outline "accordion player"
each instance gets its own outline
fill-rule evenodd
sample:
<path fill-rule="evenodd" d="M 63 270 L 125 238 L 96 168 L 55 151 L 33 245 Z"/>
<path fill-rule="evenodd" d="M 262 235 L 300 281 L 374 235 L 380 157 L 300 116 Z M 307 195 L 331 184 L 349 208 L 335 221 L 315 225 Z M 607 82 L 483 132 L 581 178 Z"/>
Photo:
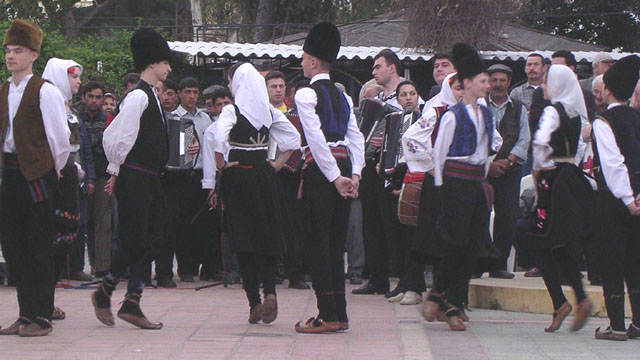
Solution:
<path fill-rule="evenodd" d="M 405 162 L 402 152 L 401 138 L 404 133 L 409 127 L 421 117 L 420 112 L 413 110 L 399 111 L 386 115 L 384 119 L 384 134 L 380 160 L 380 172 L 383 176 L 388 177 L 392 175 L 397 167 Z"/>
<path fill-rule="evenodd" d="M 166 168 L 170 171 L 182 171 L 195 169 L 199 159 L 199 154 L 190 154 L 188 150 L 190 146 L 194 145 L 195 143 L 199 142 L 199 138 L 194 117 L 188 114 L 181 116 L 171 113 L 164 115 L 167 120 L 167 127 L 169 142 L 169 159 Z"/>
<path fill-rule="evenodd" d="M 380 149 L 370 143 L 373 137 L 383 137 L 385 124 L 385 116 L 398 110 L 392 106 L 385 103 L 379 99 L 375 98 L 367 98 L 362 101 L 358 119 L 359 128 L 365 139 L 365 160 L 373 160 Z"/>

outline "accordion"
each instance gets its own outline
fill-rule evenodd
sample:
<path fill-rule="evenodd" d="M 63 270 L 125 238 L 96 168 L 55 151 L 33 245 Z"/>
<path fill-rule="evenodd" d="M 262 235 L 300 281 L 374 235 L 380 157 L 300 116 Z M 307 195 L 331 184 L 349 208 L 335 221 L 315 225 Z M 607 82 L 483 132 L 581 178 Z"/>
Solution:
<path fill-rule="evenodd" d="M 167 121 L 167 126 L 169 142 L 169 159 L 166 168 L 173 171 L 190 170 L 194 168 L 198 158 L 198 154 L 192 156 L 188 152 L 188 148 L 198 140 L 195 124 L 191 116 L 187 115 L 181 117 L 173 114 L 165 114 Z"/>
<path fill-rule="evenodd" d="M 388 114 L 385 118 L 385 122 L 384 135 L 380 159 L 380 173 L 383 175 L 388 174 L 401 163 L 405 162 L 403 157 L 401 140 L 404 133 L 408 128 L 412 124 L 420 118 L 421 113 L 413 110 L 405 110 Z"/>
<path fill-rule="evenodd" d="M 367 98 L 362 101 L 358 121 L 360 130 L 364 136 L 365 140 L 365 159 L 373 159 L 378 149 L 370 144 L 371 138 L 375 136 L 382 137 L 384 133 L 384 119 L 386 115 L 398 110 L 376 98 Z"/>

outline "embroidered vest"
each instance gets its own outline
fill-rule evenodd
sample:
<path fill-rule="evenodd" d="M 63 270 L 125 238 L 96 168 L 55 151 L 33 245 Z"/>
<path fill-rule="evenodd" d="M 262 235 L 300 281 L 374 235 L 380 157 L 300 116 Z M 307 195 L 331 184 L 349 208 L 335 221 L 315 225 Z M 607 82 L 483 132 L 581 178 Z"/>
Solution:
<path fill-rule="evenodd" d="M 322 79 L 314 82 L 310 87 L 316 92 L 317 102 L 315 109 L 321 121 L 321 129 L 327 142 L 335 142 L 344 140 L 347 131 L 347 127 L 350 117 L 350 108 L 345 96 L 335 85 L 331 80 Z M 308 145 L 303 133 L 302 146 Z"/>
<path fill-rule="evenodd" d="M 148 98 L 148 105 L 141 115 L 139 131 L 135 142 L 125 161 L 137 163 L 152 170 L 159 171 L 163 169 L 169 158 L 169 151 L 168 136 L 164 116 L 157 104 L 156 98 L 150 85 L 141 79 L 136 86 L 131 91 L 139 89 L 145 92 Z"/>
<path fill-rule="evenodd" d="M 267 150 L 269 139 L 269 128 L 262 126 L 258 131 L 241 113 L 236 105 L 234 105 L 237 121 L 230 131 L 229 136 L 229 144 L 235 149 L 231 149 L 229 153 L 229 162 L 239 161 L 241 165 L 252 165 L 265 162 L 267 158 Z M 270 116 L 270 114 L 265 114 L 265 116 Z"/>
<path fill-rule="evenodd" d="M 555 108 L 559 115 L 560 123 L 559 127 L 551 134 L 550 145 L 553 148 L 552 157 L 572 157 L 576 156 L 579 139 L 581 134 L 581 124 L 580 117 L 569 118 L 562 104 L 557 103 L 552 105 Z"/>
<path fill-rule="evenodd" d="M 469 156 L 476 152 L 477 138 L 476 128 L 468 113 L 464 104 L 459 102 L 448 110 L 454 113 L 456 120 L 456 126 L 452 143 L 446 156 L 455 157 Z M 488 136 L 488 142 L 489 152 L 491 152 L 492 137 L 494 129 L 493 116 L 491 111 L 484 106 L 478 105 L 482 115 L 485 126 L 485 130 Z"/>

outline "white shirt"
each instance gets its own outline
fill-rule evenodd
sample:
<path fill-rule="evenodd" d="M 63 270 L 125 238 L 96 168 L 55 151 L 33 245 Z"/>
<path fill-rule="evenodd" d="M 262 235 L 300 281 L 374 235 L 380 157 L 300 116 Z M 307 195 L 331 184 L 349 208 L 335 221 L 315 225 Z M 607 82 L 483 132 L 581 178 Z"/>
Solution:
<path fill-rule="evenodd" d="M 436 109 L 430 108 L 413 124 L 409 127 L 402 137 L 403 154 L 406 160 L 409 171 L 414 172 L 426 172 L 434 168 L 433 153 L 433 146 L 431 138 L 437 120 Z"/>
<path fill-rule="evenodd" d="M 189 112 L 180 105 L 177 109 L 172 112 L 172 114 L 181 117 L 186 115 L 190 115 L 193 120 L 199 143 L 204 139 L 204 134 L 206 130 L 213 122 L 208 114 L 202 110 L 198 109 L 193 113 Z M 202 169 L 202 156 L 203 158 L 202 149 L 201 145 L 200 152 L 194 169 Z"/>
<path fill-rule="evenodd" d="M 202 187 L 205 189 L 211 189 L 215 188 L 215 176 L 216 172 L 215 153 L 227 154 L 229 150 L 234 148 L 229 143 L 229 133 L 237 121 L 235 107 L 232 105 L 226 105 L 222 110 L 217 121 L 205 131 L 204 138 L 205 142 L 203 152 L 203 174 Z M 300 149 L 300 135 L 296 129 L 282 112 L 269 105 L 270 111 L 273 120 L 269 129 L 269 133 L 275 140 L 282 151 L 286 151 Z M 248 148 L 242 148 L 246 151 L 259 150 L 266 150 L 267 146 L 263 147 L 246 149 Z"/>
<path fill-rule="evenodd" d="M 532 148 L 533 160 L 533 169 L 538 170 L 550 167 L 555 166 L 556 162 L 569 162 L 578 165 L 582 159 L 586 145 L 580 135 L 575 158 L 560 158 L 552 156 L 553 150 L 550 144 L 551 136 L 556 129 L 560 126 L 560 117 L 556 109 L 552 106 L 546 106 L 540 118 L 539 127 L 535 134 Z"/>
<path fill-rule="evenodd" d="M 609 123 L 597 116 L 593 123 L 593 129 L 597 142 L 597 149 L 600 160 L 600 165 L 608 187 L 614 196 L 619 199 L 626 205 L 634 201 L 633 192 L 629 178 L 628 170 L 624 163 L 625 159 L 621 153 L 612 130 Z M 606 108 L 609 109 L 622 104 L 617 103 L 613 103 Z"/>
<path fill-rule="evenodd" d="M 46 136 L 54 162 L 57 173 L 65 166 L 71 150 L 71 146 L 69 142 L 70 132 L 67 120 L 67 113 L 63 97 L 59 90 L 50 83 L 45 82 L 40 89 L 39 93 L 40 99 L 40 109 Z M 33 74 L 24 77 L 20 83 L 16 85 L 11 78 L 7 79 L 9 83 L 8 102 L 8 117 L 7 128 L 4 141 L 3 152 L 16 153 L 15 141 L 13 135 L 13 121 L 20 105 L 26 86 Z"/>
<path fill-rule="evenodd" d="M 295 95 L 296 106 L 304 132 L 307 143 L 315 161 L 324 176 L 331 182 L 338 178 L 341 174 L 336 161 L 329 148 L 331 147 L 346 146 L 348 150 L 352 167 L 352 174 L 360 176 L 364 163 L 364 137 L 358 128 L 356 118 L 353 112 L 353 104 L 351 98 L 345 94 L 348 103 L 350 108 L 350 116 L 344 140 L 336 142 L 327 142 L 325 137 L 321 129 L 321 121 L 315 109 L 317 102 L 317 96 L 314 90 L 310 88 L 304 88 L 297 91 Z M 312 84 L 319 80 L 330 79 L 329 74 L 323 73 L 314 76 L 310 82 Z"/>
<path fill-rule="evenodd" d="M 140 119 L 143 113 L 149 105 L 148 96 L 142 89 L 135 89 L 126 95 L 121 104 L 119 113 L 105 130 L 103 136 L 103 147 L 109 164 L 107 168 L 107 173 L 118 176 L 120 167 L 125 161 L 128 154 L 134 145 L 137 138 L 140 125 Z M 160 103 L 155 92 L 153 92 L 159 112 L 163 113 Z"/>
<path fill-rule="evenodd" d="M 479 106 L 477 106 L 477 115 L 472 105 L 465 105 L 465 108 L 468 113 L 471 120 L 475 127 L 477 139 L 475 152 L 472 155 L 459 157 L 451 157 L 447 155 L 450 147 L 452 143 L 456 127 L 456 117 L 452 111 L 448 111 L 442 117 L 433 151 L 434 169 L 434 182 L 435 186 L 440 186 L 443 182 L 443 171 L 446 160 L 450 159 L 474 165 L 485 165 L 485 175 L 489 165 L 489 146 L 483 116 Z M 502 144 L 502 138 L 494 125 L 491 149 L 497 152 Z"/>

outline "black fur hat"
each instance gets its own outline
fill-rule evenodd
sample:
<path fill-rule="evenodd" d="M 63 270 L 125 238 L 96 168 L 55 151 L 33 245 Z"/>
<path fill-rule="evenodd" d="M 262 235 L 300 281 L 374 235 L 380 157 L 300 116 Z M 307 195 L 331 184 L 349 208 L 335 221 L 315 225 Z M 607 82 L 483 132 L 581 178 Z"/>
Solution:
<path fill-rule="evenodd" d="M 156 31 L 150 28 L 140 28 L 135 32 L 130 41 L 130 45 L 134 61 L 135 68 L 139 71 L 143 71 L 148 65 L 165 60 L 169 60 L 171 56 L 171 51 L 165 39 Z"/>
<path fill-rule="evenodd" d="M 303 51 L 313 56 L 330 63 L 335 61 L 341 45 L 341 39 L 339 31 L 336 26 L 328 22 L 324 22 L 317 24 L 311 29 L 306 38 L 303 47 Z"/>
<path fill-rule="evenodd" d="M 610 89 L 617 100 L 628 100 L 632 95 L 639 78 L 640 64 L 640 58 L 636 55 L 629 55 L 619 60 L 607 70 L 603 76 L 603 80 L 606 88 Z"/>
<path fill-rule="evenodd" d="M 453 45 L 452 54 L 452 60 L 457 72 L 458 76 L 461 80 L 474 77 L 478 74 L 486 71 L 485 65 L 476 50 L 468 44 L 464 43 L 457 43 Z"/>

